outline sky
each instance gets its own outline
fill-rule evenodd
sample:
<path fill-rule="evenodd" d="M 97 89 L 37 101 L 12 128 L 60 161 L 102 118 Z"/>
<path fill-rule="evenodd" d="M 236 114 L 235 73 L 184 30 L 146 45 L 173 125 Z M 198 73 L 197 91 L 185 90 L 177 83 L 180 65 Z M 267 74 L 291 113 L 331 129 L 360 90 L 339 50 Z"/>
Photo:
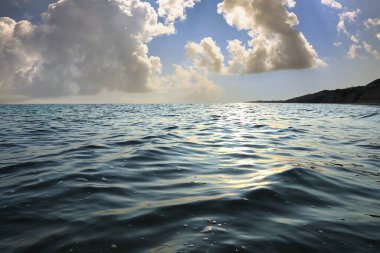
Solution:
<path fill-rule="evenodd" d="M 0 103 L 186 103 L 241 102 L 255 100 L 273 100 L 286 99 L 327 89 L 333 89 L 364 85 L 380 77 L 380 1 L 373 0 L 147 0 L 9 0 L 0 2 Z"/>

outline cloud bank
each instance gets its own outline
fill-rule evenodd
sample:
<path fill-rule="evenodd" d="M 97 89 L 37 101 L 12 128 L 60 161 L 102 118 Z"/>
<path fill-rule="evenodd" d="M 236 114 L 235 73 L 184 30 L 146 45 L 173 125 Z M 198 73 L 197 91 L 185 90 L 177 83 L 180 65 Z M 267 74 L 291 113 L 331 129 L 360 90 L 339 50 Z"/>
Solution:
<path fill-rule="evenodd" d="M 50 5 L 48 9 L 42 16 L 42 21 L 40 25 L 34 25 L 25 20 L 17 22 L 10 18 L 0 17 L 0 99 L 4 101 L 26 98 L 43 98 L 78 95 L 90 95 L 105 92 L 121 91 L 128 93 L 141 93 L 156 90 L 162 91 L 163 81 L 168 78 L 161 75 L 161 61 L 159 57 L 149 55 L 148 43 L 157 36 L 175 34 L 174 22 L 178 19 L 185 19 L 185 8 L 193 7 L 197 0 L 172 1 L 158 0 L 159 8 L 158 13 L 149 3 L 138 0 L 109 0 L 105 1 L 93 0 L 61 0 Z M 205 77 L 203 79 L 198 72 L 193 83 L 196 90 L 201 90 L 204 85 L 205 92 L 214 84 Z M 176 70 L 172 76 L 177 73 L 183 77 L 184 73 L 195 74 L 194 71 L 182 69 L 182 71 Z M 184 87 L 183 92 L 189 92 L 190 81 L 185 88 L 183 83 L 177 83 L 178 87 Z M 160 15 L 165 22 L 159 22 Z"/>
<path fill-rule="evenodd" d="M 201 0 L 157 0 L 157 2 L 159 6 L 158 10 L 158 14 L 163 17 L 165 17 L 165 23 L 168 24 L 174 24 L 174 23 L 177 19 L 181 20 L 185 20 L 186 18 L 185 8 L 193 8 L 196 3 L 200 1 Z"/>
<path fill-rule="evenodd" d="M 224 73 L 224 57 L 221 52 L 220 48 L 219 48 L 214 40 L 210 37 L 205 37 L 207 38 L 202 39 L 200 43 L 191 42 L 187 43 L 185 47 L 187 52 L 187 56 L 193 60 L 195 66 L 206 70 L 210 70 L 217 73 Z"/>
<path fill-rule="evenodd" d="M 316 52 L 300 31 L 295 28 L 298 23 L 297 16 L 286 8 L 295 7 L 295 1 L 289 0 L 225 0 L 217 5 L 218 13 L 222 14 L 228 24 L 240 30 L 246 30 L 251 38 L 247 45 L 236 39 L 228 42 L 227 50 L 229 55 L 227 67 L 223 65 L 224 57 L 221 52 L 215 41 L 210 38 L 205 38 L 198 44 L 194 42 L 189 42 L 186 47 L 189 57 L 194 60 L 195 65 L 205 68 L 218 73 L 243 74 L 257 73 L 271 71 L 286 69 L 299 69 L 323 66 L 324 62 L 319 58 Z"/>
<path fill-rule="evenodd" d="M 174 101 L 180 103 L 198 103 L 217 102 L 221 95 L 222 89 L 216 84 L 208 78 L 208 73 L 194 66 L 190 66 L 184 67 L 180 65 L 174 65 L 174 70 L 171 74 L 161 77 L 160 80 L 163 90 L 167 96 L 174 98 L 173 102 Z"/>
<path fill-rule="evenodd" d="M 119 90 L 127 92 L 143 92 L 149 90 L 152 76 L 162 71 L 159 57 L 148 56 L 148 48 L 146 43 L 156 36 L 173 33 L 172 29 L 158 22 L 158 16 L 151 6 L 138 0 L 127 1 L 67 0 L 61 0 L 49 6 L 48 11 L 43 14 L 43 21 L 41 25 L 33 25 L 27 21 L 16 22 L 9 18 L 0 18 L 0 72 L 2 77 L 0 86 L 1 92 L 36 97 L 69 95 L 76 94 L 94 94 L 104 90 Z"/>
<path fill-rule="evenodd" d="M 222 90 L 209 78 L 212 73 L 227 75 L 241 75 L 280 70 L 313 68 L 326 65 L 302 33 L 297 28 L 299 18 L 290 10 L 296 6 L 296 0 L 225 0 L 217 4 L 216 10 L 230 26 L 247 33 L 249 40 L 245 41 L 231 38 L 223 51 L 212 37 L 206 37 L 197 42 L 189 41 L 184 48 L 190 61 L 179 65 L 174 65 L 172 72 L 163 74 L 161 59 L 149 53 L 149 42 L 160 36 L 172 35 L 176 33 L 176 22 L 186 19 L 186 10 L 194 6 L 202 0 L 156 0 L 155 9 L 149 2 L 141 0 L 60 0 L 50 5 L 39 24 L 33 24 L 26 20 L 18 21 L 5 17 L 0 18 L 0 101 L 28 98 L 42 98 L 122 92 L 131 94 L 155 92 L 163 96 L 172 96 L 190 102 L 203 102 L 212 101 Z M 350 10 L 335 0 L 321 0 L 320 3 L 336 10 L 339 20 L 337 30 L 349 43 L 347 57 L 354 59 L 365 53 L 379 59 L 379 54 L 375 47 L 363 40 L 362 33 L 351 31 L 360 14 L 360 9 Z M 377 17 L 360 22 L 361 27 L 372 32 L 375 40 L 380 39 L 378 29 L 380 22 Z M 339 42 L 335 42 L 336 46 L 346 46 Z"/>

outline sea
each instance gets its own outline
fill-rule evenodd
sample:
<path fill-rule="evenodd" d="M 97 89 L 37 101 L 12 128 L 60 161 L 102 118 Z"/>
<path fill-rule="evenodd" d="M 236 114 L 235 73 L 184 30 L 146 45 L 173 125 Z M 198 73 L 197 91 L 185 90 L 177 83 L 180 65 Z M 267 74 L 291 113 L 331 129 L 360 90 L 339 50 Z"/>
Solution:
<path fill-rule="evenodd" d="M 131 105 L 127 104 L 97 105 L 0 105 L 0 253 L 105 252 L 255 252 L 259 253 L 338 252 L 380 253 L 380 106 L 372 105 L 316 104 L 268 104 L 239 103 L 235 104 Z"/>

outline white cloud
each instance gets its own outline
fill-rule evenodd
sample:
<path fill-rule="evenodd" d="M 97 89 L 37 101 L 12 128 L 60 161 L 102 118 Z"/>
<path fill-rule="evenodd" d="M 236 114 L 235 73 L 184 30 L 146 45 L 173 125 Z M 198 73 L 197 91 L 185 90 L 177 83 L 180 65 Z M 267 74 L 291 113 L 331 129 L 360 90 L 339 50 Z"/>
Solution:
<path fill-rule="evenodd" d="M 364 23 L 365 28 L 371 32 L 379 41 L 380 39 L 380 33 L 378 33 L 380 26 L 380 18 L 368 18 Z"/>
<path fill-rule="evenodd" d="M 343 11 L 343 12 L 339 14 L 339 21 L 337 27 L 337 31 L 343 34 L 353 43 L 349 48 L 347 52 L 347 58 L 351 59 L 355 59 L 359 57 L 358 51 L 362 48 L 360 44 L 361 42 L 359 35 L 355 35 L 350 33 L 347 28 L 347 23 L 353 23 L 358 17 L 360 13 L 360 9 L 355 9 L 357 10 L 347 11 Z"/>
<path fill-rule="evenodd" d="M 342 4 L 341 4 L 338 2 L 334 0 L 321 0 L 321 3 L 335 9 L 342 9 Z"/>
<path fill-rule="evenodd" d="M 285 4 L 290 8 L 294 8 L 296 4 L 295 0 L 285 0 Z"/>
<path fill-rule="evenodd" d="M 364 41 L 363 42 L 363 47 L 366 52 L 371 55 L 376 59 L 380 59 L 380 56 L 378 51 L 373 48 L 373 46 Z"/>
<path fill-rule="evenodd" d="M 363 50 L 376 59 L 380 59 L 379 52 L 371 45 L 364 41 L 360 37 L 358 33 L 352 35 L 347 29 L 347 23 L 351 23 L 357 20 L 358 15 L 362 12 L 358 9 L 351 11 L 345 11 L 339 14 L 339 22 L 337 28 L 338 31 L 343 33 L 346 37 L 350 39 L 353 44 L 349 48 L 346 56 L 350 59 L 355 59 L 359 57 L 359 50 L 363 51 Z M 364 27 L 368 30 L 375 27 L 380 26 L 380 19 L 378 18 L 373 19 L 369 18 L 364 22 L 360 22 L 361 27 L 364 23 Z M 378 36 L 375 34 L 376 38 Z"/>
<path fill-rule="evenodd" d="M 299 23 L 297 16 L 285 8 L 289 1 L 279 0 L 268 1 L 264 0 L 249 0 L 245 1 L 235 0 L 225 0 L 218 5 L 218 12 L 224 16 L 228 24 L 235 27 L 240 30 L 248 30 L 248 34 L 252 37 L 246 48 L 243 44 L 236 40 L 229 43 L 228 48 L 230 56 L 229 65 L 233 66 L 229 71 L 233 73 L 238 70 L 242 73 L 253 73 L 285 69 L 296 69 L 316 67 L 325 64 L 318 58 L 317 54 L 301 32 L 293 27 Z"/>
<path fill-rule="evenodd" d="M 156 12 L 150 5 L 139 0 L 119 0 L 101 1 L 61 0 L 49 6 L 48 11 L 43 14 L 43 21 L 41 25 L 33 25 L 27 21 L 16 22 L 8 18 L 0 18 L 0 62 L 5 63 L 0 65 L 1 81 L 0 92 L 35 97 L 61 96 L 77 94 L 94 94 L 104 90 L 118 90 L 128 92 L 145 92 L 151 89 L 152 77 L 161 71 L 161 65 L 159 57 L 149 56 L 147 44 L 153 37 L 174 32 L 171 28 L 158 22 Z"/>
<path fill-rule="evenodd" d="M 376 59 L 380 59 L 380 55 L 378 51 L 374 49 L 372 45 L 371 45 L 365 41 L 362 41 L 360 45 L 358 44 L 352 44 L 347 53 L 347 57 L 350 59 L 355 59 L 360 57 L 358 50 L 363 50 Z"/>
<path fill-rule="evenodd" d="M 219 73 L 224 73 L 224 57 L 221 52 L 220 48 L 217 46 L 215 41 L 212 38 L 208 37 L 201 40 L 199 44 L 192 42 L 188 42 L 185 47 L 187 52 L 188 57 L 194 60 L 194 64 L 199 68 L 209 69 L 214 72 Z"/>
<path fill-rule="evenodd" d="M 332 44 L 336 47 L 339 47 L 343 44 L 340 42 L 335 42 Z"/>
<path fill-rule="evenodd" d="M 352 35 L 350 37 L 351 41 L 355 43 L 359 43 L 359 39 L 358 36 Z"/>
<path fill-rule="evenodd" d="M 158 13 L 159 15 L 165 17 L 166 23 L 169 24 L 173 24 L 177 19 L 182 20 L 186 19 L 186 15 L 185 10 L 187 8 L 193 8 L 196 3 L 200 1 L 201 0 L 157 0 L 158 6 L 159 4 Z"/>
<path fill-rule="evenodd" d="M 348 36 L 349 37 L 351 36 L 347 30 L 346 25 L 347 20 L 349 22 L 353 22 L 357 18 L 360 13 L 360 10 L 358 9 L 351 11 L 345 11 L 339 14 L 339 21 L 337 26 L 337 30 L 340 32 L 342 32 Z"/>
<path fill-rule="evenodd" d="M 347 53 L 347 58 L 351 59 L 355 59 L 359 57 L 358 53 L 357 51 L 362 48 L 361 47 L 360 45 L 352 44 Z"/>
<path fill-rule="evenodd" d="M 216 102 L 220 97 L 222 91 L 221 88 L 208 78 L 208 74 L 207 71 L 203 71 L 195 67 L 189 66 L 190 67 L 185 67 L 178 65 L 174 65 L 174 72 L 171 74 L 160 78 L 160 82 L 162 86 L 165 96 L 173 98 L 172 101 L 182 103 L 195 103 Z"/>
<path fill-rule="evenodd" d="M 369 18 L 371 19 L 367 19 L 364 23 L 365 27 L 368 29 L 372 28 L 370 27 L 375 27 L 380 26 L 380 18 L 373 18 L 375 19 Z"/>
<path fill-rule="evenodd" d="M 0 102 L 18 101 L 26 99 L 33 101 L 55 97 L 65 97 L 70 96 L 74 97 L 98 94 L 113 94 L 118 91 L 136 94 L 133 96 L 149 98 L 153 101 L 169 101 L 181 96 L 189 102 L 204 102 L 216 99 L 221 89 L 208 78 L 208 74 L 192 67 L 175 66 L 174 72 L 165 76 L 161 75 L 161 62 L 159 57 L 149 55 L 148 43 L 157 36 L 175 33 L 174 23 L 177 19 L 181 20 L 185 19 L 185 8 L 191 8 L 199 0 L 156 0 L 160 7 L 157 11 L 147 2 L 139 0 L 109 0 L 105 1 L 91 0 L 62 0 L 50 5 L 42 20 L 41 24 L 34 25 L 27 21 L 17 22 L 9 18 L 0 18 Z M 169 100 L 153 97 L 154 95 L 167 97 Z M 165 19 L 164 23 L 159 22 L 159 15 Z M 136 93 L 148 93 L 152 95 L 137 95 Z M 133 95 L 124 95 L 129 99 Z"/>
<path fill-rule="evenodd" d="M 209 38 L 204 39 L 198 44 L 193 42 L 188 44 L 188 55 L 194 60 L 196 65 L 204 67 L 208 66 L 210 70 L 221 73 L 241 74 L 254 73 L 284 69 L 295 69 L 310 68 L 324 65 L 323 61 L 319 59 L 317 54 L 301 32 L 294 27 L 298 22 L 297 16 L 287 10 L 286 6 L 294 8 L 295 2 L 286 0 L 274 0 L 270 1 L 264 0 L 226 0 L 218 4 L 218 13 L 222 14 L 229 25 L 236 27 L 239 30 L 247 30 L 251 39 L 246 47 L 240 40 L 229 41 L 227 49 L 229 53 L 228 66 L 221 66 L 224 58 L 220 51 L 219 47 Z"/>

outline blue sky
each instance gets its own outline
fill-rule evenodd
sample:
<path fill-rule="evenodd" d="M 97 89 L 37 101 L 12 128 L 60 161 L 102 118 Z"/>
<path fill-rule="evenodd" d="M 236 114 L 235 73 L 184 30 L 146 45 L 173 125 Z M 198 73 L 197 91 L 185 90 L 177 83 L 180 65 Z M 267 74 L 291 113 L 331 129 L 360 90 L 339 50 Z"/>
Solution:
<path fill-rule="evenodd" d="M 8 73 L 0 82 L 0 101 L 61 102 L 130 102 L 134 103 L 165 102 L 235 102 L 253 100 L 284 99 L 325 89 L 333 89 L 365 84 L 379 77 L 380 61 L 380 1 L 368 0 L 357 1 L 349 0 L 298 0 L 286 6 L 285 0 L 272 0 L 280 3 L 274 7 L 259 0 L 233 1 L 191 0 L 178 0 L 177 3 L 188 3 L 183 14 L 170 21 L 168 14 L 175 6 L 165 6 L 165 0 L 150 0 L 144 10 L 152 9 L 158 17 L 158 23 L 165 25 L 159 32 L 149 34 L 147 38 L 129 42 L 130 33 L 119 40 L 120 30 L 134 24 L 139 24 L 141 15 L 126 16 L 110 21 L 106 18 L 96 20 L 92 14 L 117 12 L 106 5 L 88 8 L 97 1 L 87 1 L 87 7 L 75 0 L 63 0 L 50 14 L 47 8 L 54 0 L 13 0 L 0 3 L 0 17 L 8 17 L 15 22 L 1 20 L 13 30 L 25 20 L 30 21 L 22 26 L 26 35 L 18 36 L 3 33 L 4 40 L 0 45 L 3 52 L 0 57 L 0 73 Z M 299 24 L 289 26 L 284 34 L 277 34 L 271 30 L 281 25 L 282 20 L 269 20 L 276 10 L 280 15 L 294 12 Z M 241 52 L 247 57 L 230 57 L 228 48 L 231 40 L 239 40 L 246 50 Z M 261 56 L 254 55 L 250 50 L 273 43 L 271 33 L 280 38 L 278 44 Z M 13 42 L 20 55 L 10 57 L 4 52 Z M 66 16 L 81 11 L 81 16 L 66 25 L 62 25 Z M 148 50 L 139 52 L 145 63 L 133 62 L 133 53 L 143 47 Z M 286 42 L 302 46 L 309 44 L 313 48 L 295 49 L 292 55 L 285 55 L 292 50 L 292 45 L 281 45 Z M 81 50 L 65 61 L 69 48 L 79 44 L 84 46 L 76 50 Z M 237 8 L 243 9 L 247 17 L 238 21 Z M 116 62 L 106 58 L 121 54 L 125 57 Z M 71 37 L 77 33 L 91 33 L 95 36 Z M 252 61 L 267 62 L 266 66 L 252 66 Z M 251 17 L 256 9 L 263 11 L 263 16 Z M 57 28 L 54 34 L 45 31 L 48 26 Z M 251 43 L 257 42 L 259 37 L 266 41 L 251 47 Z M 48 12 L 48 19 L 41 19 L 42 12 Z M 216 4 L 226 2 L 219 12 Z M 101 64 L 93 64 L 94 60 L 105 59 Z M 235 15 L 235 20 L 228 21 L 228 15 Z M 286 17 L 283 22 L 293 22 L 291 17 Z M 126 0 L 124 4 L 136 2 L 140 0 Z M 279 63 L 270 52 L 276 52 Z M 104 32 L 97 23 L 104 25 Z M 137 65 L 136 73 L 131 70 Z M 159 12 L 160 4 L 164 14 Z M 235 49 L 242 49 L 234 44 Z M 147 34 L 146 30 L 138 32 Z M 100 52 L 102 47 L 108 49 Z M 98 75 L 92 76 L 91 71 Z M 294 33 L 294 28 L 300 32 Z M 116 16 L 125 14 L 115 13 Z M 259 33 L 253 35 L 248 32 Z M 58 38 L 65 38 L 54 42 Z"/>

